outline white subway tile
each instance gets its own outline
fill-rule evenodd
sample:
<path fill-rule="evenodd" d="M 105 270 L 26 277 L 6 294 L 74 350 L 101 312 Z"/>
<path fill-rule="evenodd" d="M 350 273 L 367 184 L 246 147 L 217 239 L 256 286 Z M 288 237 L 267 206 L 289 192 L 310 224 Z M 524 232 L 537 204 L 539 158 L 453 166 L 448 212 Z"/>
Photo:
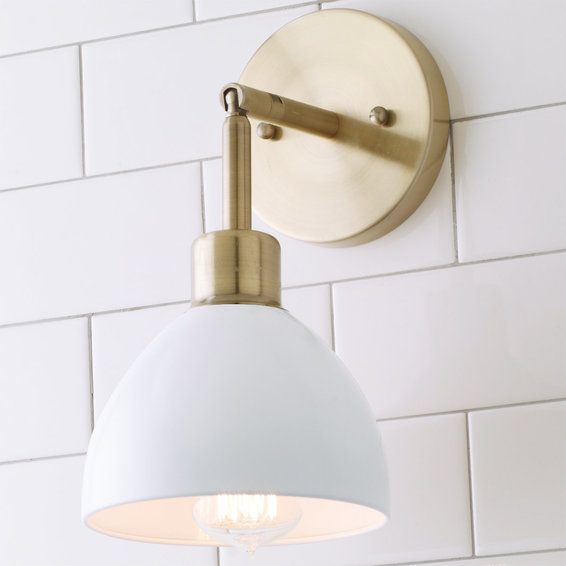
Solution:
<path fill-rule="evenodd" d="M 118 2 L 111 0 L 58 0 L 54 2 L 47 2 L 43 0 L 3 0 L 1 5 L 2 15 L 0 19 L 0 54 L 19 52 L 89 40 L 106 36 L 110 36 L 188 22 L 192 19 L 191 0 L 185 0 L 122 0 Z"/>
<path fill-rule="evenodd" d="M 306 2 L 287 0 L 239 0 L 236 2 L 233 0 L 194 0 L 197 20 L 213 19 L 238 14 L 273 9 L 294 4 L 301 4 Z"/>
<path fill-rule="evenodd" d="M 145 347 L 171 322 L 190 308 L 188 303 L 183 304 L 152 308 L 94 316 L 92 320 L 94 393 L 95 416 L 99 416 L 106 402 L 121 379 L 132 364 Z"/>
<path fill-rule="evenodd" d="M 378 0 L 347 0 L 325 4 L 323 8 L 352 8 L 366 11 L 400 24 L 419 37 L 433 54 L 443 74 L 448 90 L 453 118 L 475 115 L 550 103 L 566 101 L 566 74 L 557 71 L 564 66 L 564 53 L 566 49 L 566 35 L 562 29 L 566 15 L 566 4 L 561 0 L 541 0 L 535 4 L 528 0 L 501 0 L 497 2 L 470 0 Z"/>
<path fill-rule="evenodd" d="M 437 181 L 430 194 L 416 212 L 398 228 L 381 238 L 366 244 L 352 247 L 323 247 L 293 239 L 282 235 L 265 224 L 254 215 L 254 228 L 270 233 L 280 240 L 282 251 L 282 278 L 284 286 L 296 286 L 378 274 L 451 263 L 454 259 L 452 202 L 449 159 L 446 159 Z M 220 230 L 222 219 L 221 160 L 213 160 L 203 163 L 203 175 L 205 192 L 206 231 Z"/>
<path fill-rule="evenodd" d="M 503 556 L 499 555 L 495 557 L 452 561 L 448 563 L 442 562 L 427 563 L 427 566 L 564 566 L 566 563 L 566 552 L 544 552 L 546 553 L 526 554 Z M 417 563 L 413 566 L 420 566 Z"/>
<path fill-rule="evenodd" d="M 282 306 L 307 326 L 324 341 L 330 346 L 332 346 L 332 326 L 331 315 L 330 292 L 329 285 L 284 290 L 282 293 Z"/>
<path fill-rule="evenodd" d="M 566 248 L 566 192 L 563 187 L 566 176 L 566 106 L 549 108 L 458 123 L 454 124 L 454 141 L 459 255 L 462 260 L 474 260 L 562 248 Z"/>
<path fill-rule="evenodd" d="M 380 425 L 390 478 L 391 516 L 389 523 L 379 530 L 363 535 L 315 544 L 261 548 L 257 552 L 254 561 L 257 566 L 367 566 L 402 563 L 413 560 L 430 560 L 466 556 L 471 554 L 465 422 L 463 414 L 384 422 Z M 243 551 L 221 550 L 221 565 L 226 566 L 247 566 L 249 558 Z"/>
<path fill-rule="evenodd" d="M 37 319 L 188 299 L 190 290 L 190 243 L 201 232 L 200 184 L 197 164 L 105 177 L 17 191 L 0 193 L 0 262 L 3 272 L 0 282 L 0 323 Z"/>
<path fill-rule="evenodd" d="M 87 325 L 86 319 L 75 319 L 65 321 L 4 328 L 0 329 L 0 439 L 0 462 L 81 452 L 86 450 L 90 434 L 90 379 L 89 375 Z"/>
<path fill-rule="evenodd" d="M 566 547 L 566 401 L 470 413 L 470 424 L 474 518 L 477 553 L 481 555 L 549 549 Z"/>
<path fill-rule="evenodd" d="M 226 83 L 237 80 L 249 58 L 269 35 L 288 21 L 315 9 L 309 7 L 196 25 L 86 45 L 83 49 L 86 151 L 86 163 L 89 174 L 188 160 L 219 155 L 221 151 L 221 127 L 224 115 L 219 102 L 220 89 Z"/>
<path fill-rule="evenodd" d="M 80 99 L 78 48 L 72 47 L 0 60 L 0 189 L 47 182 L 80 176 L 82 173 Z"/>
<path fill-rule="evenodd" d="M 142 543 L 122 540 L 97 533 L 87 528 L 82 522 L 80 513 L 82 472 L 84 459 L 80 456 L 0 466 L 0 563 L 11 566 L 29 566 L 35 564 L 39 566 L 67 566 L 79 564 L 83 566 L 123 566 L 127 564 L 138 566 L 216 566 L 216 549 Z"/>
<path fill-rule="evenodd" d="M 454 410 L 561 397 L 566 396 L 564 369 L 566 362 L 566 296 L 564 292 L 566 277 L 566 253 L 466 266 L 339 284 L 334 286 L 336 350 L 357 379 L 368 397 L 378 418 Z"/>

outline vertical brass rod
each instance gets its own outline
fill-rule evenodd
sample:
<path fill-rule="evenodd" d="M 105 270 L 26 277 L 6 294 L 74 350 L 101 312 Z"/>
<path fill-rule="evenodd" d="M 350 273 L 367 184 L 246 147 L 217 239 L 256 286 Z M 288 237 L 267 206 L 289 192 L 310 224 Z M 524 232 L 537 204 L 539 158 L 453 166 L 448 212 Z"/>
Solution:
<path fill-rule="evenodd" d="M 241 230 L 251 230 L 251 129 L 249 121 L 243 110 L 239 107 L 237 91 L 234 89 L 225 91 L 226 107 L 228 114 L 225 120 L 223 130 L 223 225 L 224 229 Z"/>

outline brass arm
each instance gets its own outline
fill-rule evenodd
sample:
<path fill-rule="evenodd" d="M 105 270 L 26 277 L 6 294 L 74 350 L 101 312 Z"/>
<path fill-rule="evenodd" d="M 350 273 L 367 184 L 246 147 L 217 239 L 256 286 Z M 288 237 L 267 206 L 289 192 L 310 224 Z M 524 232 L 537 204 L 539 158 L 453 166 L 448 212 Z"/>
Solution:
<path fill-rule="evenodd" d="M 330 138 L 335 136 L 339 127 L 339 118 L 336 113 L 307 104 L 236 83 L 231 83 L 222 88 L 221 101 L 227 111 L 227 92 L 236 91 L 239 108 L 247 112 L 250 117 L 276 124 L 282 126 L 286 126 L 316 135 Z"/>

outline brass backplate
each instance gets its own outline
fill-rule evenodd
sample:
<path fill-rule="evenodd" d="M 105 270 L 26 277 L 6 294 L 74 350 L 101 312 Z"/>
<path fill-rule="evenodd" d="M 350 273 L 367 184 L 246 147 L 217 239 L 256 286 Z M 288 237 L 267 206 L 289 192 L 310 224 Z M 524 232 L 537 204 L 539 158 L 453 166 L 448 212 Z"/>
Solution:
<path fill-rule="evenodd" d="M 275 139 L 264 139 L 252 134 L 252 185 L 254 209 L 263 220 L 283 234 L 313 243 L 333 245 L 349 245 L 362 243 L 383 235 L 401 224 L 422 203 L 435 181 L 445 154 L 449 127 L 449 107 L 444 82 L 433 57 L 418 39 L 400 26 L 357 10 L 335 9 L 309 14 L 287 24 L 268 39 L 252 57 L 240 78 L 242 84 L 336 112 L 339 116 L 339 132 L 331 139 L 284 127 Z M 370 121 L 370 113 L 374 107 L 383 107 L 390 111 L 388 125 L 379 125 Z M 252 133 L 258 122 L 252 119 Z"/>

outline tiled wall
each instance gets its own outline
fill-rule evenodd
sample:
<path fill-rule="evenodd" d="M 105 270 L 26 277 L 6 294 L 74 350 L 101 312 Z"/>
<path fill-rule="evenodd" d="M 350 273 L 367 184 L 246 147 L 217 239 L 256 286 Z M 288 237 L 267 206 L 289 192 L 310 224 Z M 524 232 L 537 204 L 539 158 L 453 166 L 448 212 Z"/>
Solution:
<path fill-rule="evenodd" d="M 436 56 L 448 85 L 452 111 L 451 148 L 437 183 L 423 205 L 404 225 L 380 240 L 355 248 L 321 249 L 282 237 L 285 305 L 324 338 L 348 364 L 371 402 L 382 433 L 391 475 L 392 516 L 389 525 L 375 533 L 329 543 L 259 550 L 255 566 L 361 566 L 417 564 L 463 566 L 562 566 L 566 564 L 566 77 L 566 4 L 561 0 L 364 0 L 318 2 L 283 0 L 102 0 L 3 0 L 0 7 L 0 562 L 9 566 L 157 566 L 248 566 L 247 557 L 238 552 L 138 544 L 92 534 L 79 519 L 81 470 L 91 427 L 125 369 L 158 331 L 189 307 L 190 296 L 189 247 L 194 236 L 220 226 L 220 85 L 236 79 L 248 58 L 265 38 L 289 20 L 320 9 L 355 7 L 395 20 L 419 36 Z"/>

